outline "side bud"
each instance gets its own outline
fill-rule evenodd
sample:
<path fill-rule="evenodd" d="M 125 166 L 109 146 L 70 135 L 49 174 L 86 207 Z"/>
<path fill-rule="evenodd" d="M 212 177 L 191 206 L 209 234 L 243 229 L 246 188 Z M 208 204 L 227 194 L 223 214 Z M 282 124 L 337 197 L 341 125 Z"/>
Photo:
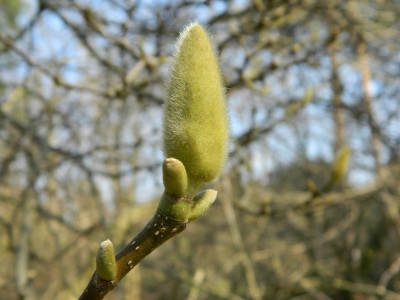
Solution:
<path fill-rule="evenodd" d="M 351 152 L 350 148 L 348 147 L 342 147 L 338 152 L 334 161 L 332 170 L 331 179 L 333 185 L 337 183 L 343 179 L 346 174 L 348 168 L 348 164 Z"/>
<path fill-rule="evenodd" d="M 96 272 L 99 277 L 105 280 L 113 281 L 116 277 L 116 264 L 114 246 L 110 240 L 106 240 L 101 243 L 98 250 L 96 258 Z"/>
<path fill-rule="evenodd" d="M 196 22 L 185 28 L 178 39 L 175 56 L 175 61 L 172 71 L 164 114 L 164 151 L 165 157 L 173 157 L 180 160 L 186 169 L 190 191 L 192 195 L 201 184 L 212 181 L 219 176 L 223 168 L 227 154 L 228 134 L 229 130 L 224 88 L 218 61 L 216 53 L 213 48 L 208 34 L 201 25 Z"/>
<path fill-rule="evenodd" d="M 179 197 L 184 197 L 187 193 L 188 182 L 186 170 L 182 162 L 176 159 L 172 158 L 168 158 L 164 160 L 162 167 L 164 188 L 166 192 L 174 196 Z"/>
<path fill-rule="evenodd" d="M 335 160 L 332 167 L 331 176 L 329 181 L 325 188 L 324 187 L 323 191 L 327 192 L 333 189 L 337 183 L 338 184 L 345 177 L 348 167 L 349 160 L 351 153 L 351 151 L 349 147 L 345 146 L 346 147 L 343 147 L 337 152 Z"/>
<path fill-rule="evenodd" d="M 198 194 L 193 198 L 194 202 L 191 209 L 189 217 L 189 221 L 192 221 L 196 219 L 205 213 L 214 202 L 216 199 L 217 195 L 217 191 L 210 189 L 208 189 Z"/>

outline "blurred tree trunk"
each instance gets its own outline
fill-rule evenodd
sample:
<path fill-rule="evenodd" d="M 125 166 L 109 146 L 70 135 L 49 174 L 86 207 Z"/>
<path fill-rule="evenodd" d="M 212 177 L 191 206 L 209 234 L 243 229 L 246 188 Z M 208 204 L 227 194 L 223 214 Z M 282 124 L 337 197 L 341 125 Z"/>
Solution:
<path fill-rule="evenodd" d="M 345 128 L 343 112 L 342 107 L 342 99 L 343 87 L 339 77 L 338 68 L 339 70 L 339 64 L 337 59 L 338 43 L 338 36 L 340 33 L 340 29 L 334 24 L 330 20 L 330 43 L 328 46 L 328 51 L 331 63 L 331 77 L 332 99 L 332 105 L 333 109 L 332 111 L 335 128 L 335 153 L 344 145 L 345 141 Z"/>
<path fill-rule="evenodd" d="M 365 111 L 368 117 L 368 125 L 370 129 L 371 135 L 370 139 L 372 148 L 372 154 L 374 161 L 377 176 L 380 178 L 381 176 L 380 151 L 379 148 L 380 141 L 379 134 L 377 126 L 375 119 L 375 115 L 373 105 L 373 101 L 371 87 L 371 74 L 369 64 L 369 60 L 367 50 L 367 46 L 365 40 L 361 36 L 357 46 L 358 61 L 362 77 L 362 84 L 363 98 L 365 107 Z"/>
<path fill-rule="evenodd" d="M 29 236 L 31 231 L 32 223 L 32 207 L 33 203 L 29 197 L 29 192 L 25 192 L 22 201 L 22 205 L 21 210 L 22 214 L 21 219 L 20 230 L 19 235 L 17 239 L 15 261 L 15 266 L 16 270 L 15 274 L 16 278 L 16 284 L 18 292 L 18 296 L 20 300 L 29 300 L 34 299 L 32 293 L 29 283 Z"/>
<path fill-rule="evenodd" d="M 372 85 L 372 76 L 369 61 L 368 46 L 365 35 L 361 18 L 357 1 L 354 0 L 350 1 L 348 6 L 351 16 L 354 20 L 353 28 L 356 41 L 356 52 L 358 65 L 361 73 L 363 100 L 365 112 L 368 118 L 368 125 L 370 132 L 370 141 L 376 174 L 379 179 L 381 178 L 382 174 L 380 159 L 380 134 L 378 126 L 375 119 L 375 114 L 373 104 Z"/>

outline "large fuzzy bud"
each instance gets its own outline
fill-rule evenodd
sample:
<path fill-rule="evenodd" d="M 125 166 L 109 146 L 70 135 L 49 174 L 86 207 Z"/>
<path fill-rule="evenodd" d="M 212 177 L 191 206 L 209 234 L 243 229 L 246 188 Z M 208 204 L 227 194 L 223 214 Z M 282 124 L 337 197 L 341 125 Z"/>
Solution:
<path fill-rule="evenodd" d="M 172 71 L 164 115 L 164 151 L 165 157 L 179 159 L 185 167 L 188 177 L 189 191 L 195 191 L 201 184 L 212 181 L 219 176 L 223 168 L 227 154 L 229 125 L 225 97 L 225 89 L 223 84 L 217 56 L 206 30 L 196 22 L 185 28 L 178 39 L 175 56 L 175 61 Z"/>

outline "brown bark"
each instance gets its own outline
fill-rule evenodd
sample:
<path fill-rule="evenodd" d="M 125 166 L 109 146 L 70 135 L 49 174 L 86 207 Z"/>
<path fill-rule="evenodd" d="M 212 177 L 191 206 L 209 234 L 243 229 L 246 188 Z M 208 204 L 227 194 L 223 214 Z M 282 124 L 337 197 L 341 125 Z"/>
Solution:
<path fill-rule="evenodd" d="M 97 300 L 104 299 L 105 295 L 116 287 L 123 277 L 138 264 L 141 260 L 166 241 L 183 231 L 186 227 L 187 223 L 186 221 L 176 220 L 166 216 L 157 210 L 154 216 L 151 220 L 136 237 L 123 248 L 116 256 L 116 267 L 117 271 L 116 280 L 110 281 L 101 279 L 95 272 L 80 298 L 80 300 Z"/>

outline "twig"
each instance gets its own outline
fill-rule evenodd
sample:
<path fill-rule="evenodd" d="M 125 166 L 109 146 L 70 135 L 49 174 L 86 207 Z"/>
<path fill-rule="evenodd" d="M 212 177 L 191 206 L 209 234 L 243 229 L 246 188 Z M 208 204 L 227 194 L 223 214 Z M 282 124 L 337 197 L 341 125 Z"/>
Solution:
<path fill-rule="evenodd" d="M 101 279 L 95 272 L 92 277 L 83 293 L 79 299 L 82 300 L 97 300 L 104 299 L 105 295 L 117 286 L 118 284 L 125 275 L 145 257 L 162 244 L 171 238 L 177 235 L 185 229 L 188 221 L 177 220 L 165 215 L 158 209 L 151 220 L 136 237 L 119 252 L 116 256 L 116 266 L 117 272 L 115 280 L 110 281 Z"/>

